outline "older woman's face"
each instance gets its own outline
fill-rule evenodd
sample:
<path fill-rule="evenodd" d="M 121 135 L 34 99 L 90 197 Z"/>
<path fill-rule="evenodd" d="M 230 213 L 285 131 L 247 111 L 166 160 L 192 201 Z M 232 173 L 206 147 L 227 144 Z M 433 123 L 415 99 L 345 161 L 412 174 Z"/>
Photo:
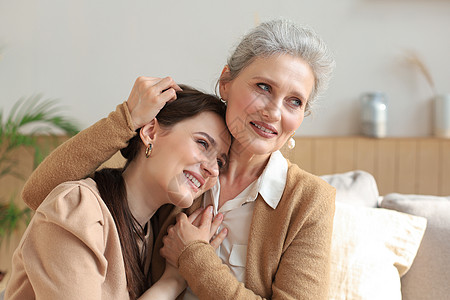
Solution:
<path fill-rule="evenodd" d="M 230 131 L 238 143 L 246 150 L 254 154 L 266 154 L 279 150 L 303 121 L 306 104 L 314 85 L 314 75 L 309 65 L 302 59 L 288 54 L 271 56 L 266 58 L 258 58 L 240 72 L 238 76 L 230 81 L 221 83 L 220 88 L 221 95 L 228 103 L 226 120 Z M 226 67 L 222 76 L 227 76 L 228 69 Z"/>

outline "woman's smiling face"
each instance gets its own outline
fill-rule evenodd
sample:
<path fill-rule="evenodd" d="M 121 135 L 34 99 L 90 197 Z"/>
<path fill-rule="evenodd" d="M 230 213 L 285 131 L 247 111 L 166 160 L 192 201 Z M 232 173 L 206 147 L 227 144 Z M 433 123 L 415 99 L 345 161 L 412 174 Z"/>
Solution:
<path fill-rule="evenodd" d="M 279 150 L 303 121 L 306 104 L 314 85 L 314 76 L 310 67 L 303 59 L 287 54 L 257 58 L 240 72 L 234 79 L 227 81 L 221 81 L 220 88 L 221 97 L 228 102 L 226 119 L 230 132 L 244 150 L 254 154 L 266 154 Z M 226 78 L 229 72 L 226 66 L 221 78 Z"/>
<path fill-rule="evenodd" d="M 160 129 L 155 135 L 153 142 L 153 148 L 149 159 L 147 159 L 150 165 L 145 168 L 149 180 L 155 180 L 158 189 L 169 195 L 169 201 L 176 206 L 189 207 L 194 199 L 209 189 L 215 184 L 221 168 L 226 164 L 231 138 L 223 119 L 213 112 L 204 112 L 176 124 L 168 130 Z"/>

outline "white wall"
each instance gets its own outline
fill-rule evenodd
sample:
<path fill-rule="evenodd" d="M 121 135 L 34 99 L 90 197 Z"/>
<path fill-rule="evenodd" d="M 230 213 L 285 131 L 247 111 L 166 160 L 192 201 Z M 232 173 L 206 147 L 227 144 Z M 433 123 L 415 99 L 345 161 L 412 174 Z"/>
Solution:
<path fill-rule="evenodd" d="M 323 36 L 335 53 L 337 68 L 329 90 L 313 117 L 307 117 L 297 135 L 353 135 L 359 132 L 358 96 L 367 91 L 384 91 L 389 97 L 389 136 L 425 136 L 431 134 L 431 91 L 423 77 L 412 66 L 405 63 L 403 52 L 407 48 L 417 51 L 431 70 L 439 92 L 450 92 L 450 0 L 278 0 L 222 1 L 200 0 L 183 1 L 141 0 L 122 1 L 114 0 L 76 0 L 71 1 L 51 0 L 0 0 L 0 42 L 2 57 L 0 64 L 0 107 L 8 111 L 14 101 L 20 97 L 40 93 L 49 98 L 59 98 L 84 128 L 114 109 L 115 105 L 126 99 L 136 77 L 140 75 L 159 76 L 171 75 L 177 82 L 190 84 L 210 93 L 229 53 L 241 35 L 254 26 L 256 18 L 262 21 L 281 16 L 312 26 Z"/>

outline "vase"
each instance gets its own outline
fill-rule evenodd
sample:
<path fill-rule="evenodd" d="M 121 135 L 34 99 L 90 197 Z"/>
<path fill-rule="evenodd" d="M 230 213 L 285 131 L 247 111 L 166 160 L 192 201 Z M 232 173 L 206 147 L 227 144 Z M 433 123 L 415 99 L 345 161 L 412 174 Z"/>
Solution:
<path fill-rule="evenodd" d="M 450 94 L 442 94 L 434 97 L 434 136 L 442 138 L 450 138 Z"/>
<path fill-rule="evenodd" d="M 387 111 L 388 109 L 386 95 L 380 92 L 374 92 L 372 93 L 366 93 L 361 96 L 361 128 L 363 135 L 377 138 L 381 138 L 386 137 L 387 133 Z"/>

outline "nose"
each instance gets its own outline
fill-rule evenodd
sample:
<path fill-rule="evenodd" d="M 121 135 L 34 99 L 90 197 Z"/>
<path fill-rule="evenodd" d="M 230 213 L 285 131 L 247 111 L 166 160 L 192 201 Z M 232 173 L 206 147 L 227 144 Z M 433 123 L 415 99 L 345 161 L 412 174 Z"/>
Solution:
<path fill-rule="evenodd" d="M 280 106 L 282 102 L 282 99 L 280 99 L 272 98 L 271 100 L 266 102 L 263 108 L 262 113 L 267 120 L 268 121 L 272 122 L 279 121 L 281 118 L 281 111 Z"/>
<path fill-rule="evenodd" d="M 201 163 L 201 169 L 205 177 L 217 177 L 219 174 L 219 168 L 216 159 L 212 159 L 210 160 L 203 160 Z"/>

